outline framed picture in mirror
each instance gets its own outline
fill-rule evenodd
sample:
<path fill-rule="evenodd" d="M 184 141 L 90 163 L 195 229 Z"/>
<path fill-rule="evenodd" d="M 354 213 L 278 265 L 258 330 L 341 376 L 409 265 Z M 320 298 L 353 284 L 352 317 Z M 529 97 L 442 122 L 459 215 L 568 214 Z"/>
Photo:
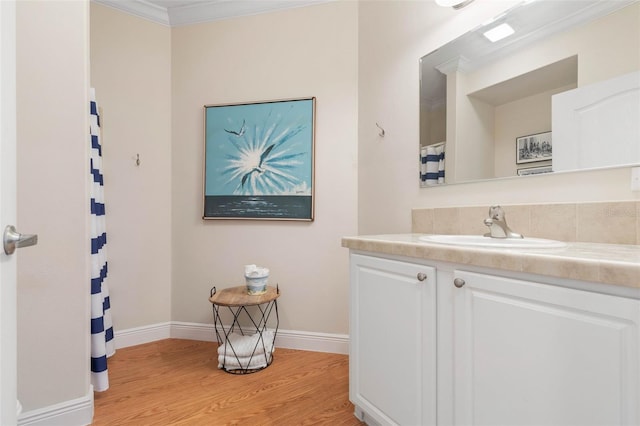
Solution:
<path fill-rule="evenodd" d="M 522 168 L 517 170 L 518 177 L 519 176 L 523 176 L 539 174 L 548 173 L 553 171 L 551 166 L 542 166 L 540 167 L 536 167 Z"/>
<path fill-rule="evenodd" d="M 520 164 L 543 161 L 552 160 L 552 133 L 549 131 L 547 132 L 523 136 L 516 138 L 516 164 Z"/>

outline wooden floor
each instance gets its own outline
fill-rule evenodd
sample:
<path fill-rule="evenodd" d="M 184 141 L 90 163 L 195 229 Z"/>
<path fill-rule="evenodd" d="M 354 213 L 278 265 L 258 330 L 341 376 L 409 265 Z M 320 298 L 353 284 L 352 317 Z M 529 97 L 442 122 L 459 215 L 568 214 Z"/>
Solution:
<path fill-rule="evenodd" d="M 326 425 L 362 425 L 353 415 L 353 406 L 348 399 L 348 356 L 342 355 L 292 350 L 279 348 L 275 350 L 273 363 L 267 368 L 254 374 L 238 375 L 226 373 L 217 368 L 216 343 L 187 340 L 169 339 L 138 346 L 120 349 L 108 361 L 110 387 L 107 391 L 95 394 L 94 425 Z"/>

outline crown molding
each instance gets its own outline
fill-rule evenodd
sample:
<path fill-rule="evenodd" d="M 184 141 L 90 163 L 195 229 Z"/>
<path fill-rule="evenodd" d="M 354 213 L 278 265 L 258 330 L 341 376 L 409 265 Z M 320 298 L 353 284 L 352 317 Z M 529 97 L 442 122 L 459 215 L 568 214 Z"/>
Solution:
<path fill-rule="evenodd" d="M 232 0 L 215 0 L 201 1 L 195 3 L 164 7 L 147 0 L 90 0 L 96 3 L 113 8 L 144 19 L 164 25 L 173 27 L 233 18 L 234 17 L 254 15 L 287 9 L 307 6 L 324 3 L 333 0 L 246 0 L 242 1 Z"/>
<path fill-rule="evenodd" d="M 464 72 L 468 71 L 471 61 L 463 55 L 459 55 L 440 64 L 435 67 L 437 70 L 446 75 L 450 74 L 454 72 Z"/>
<path fill-rule="evenodd" d="M 168 9 L 148 2 L 144 0 L 133 0 L 129 1 L 117 0 L 90 0 L 93 2 L 116 9 L 129 14 L 135 16 L 154 22 L 169 26 L 170 24 Z"/>

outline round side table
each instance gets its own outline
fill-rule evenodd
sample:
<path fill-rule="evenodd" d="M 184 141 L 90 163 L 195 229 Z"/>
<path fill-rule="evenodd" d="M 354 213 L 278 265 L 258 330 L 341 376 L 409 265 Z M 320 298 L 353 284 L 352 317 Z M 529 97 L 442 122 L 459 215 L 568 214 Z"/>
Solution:
<path fill-rule="evenodd" d="M 273 353 L 279 322 L 277 302 L 280 292 L 278 287 L 267 287 L 265 293 L 258 295 L 249 295 L 245 285 L 224 289 L 218 292 L 214 286 L 211 290 L 209 300 L 212 304 L 214 321 L 214 327 L 218 344 L 218 366 L 224 371 L 235 374 L 245 374 L 259 371 L 269 366 L 273 360 Z M 220 310 L 223 306 L 227 308 L 233 319 L 230 325 L 225 326 L 220 317 Z M 275 327 L 268 329 L 267 325 L 273 311 L 275 318 Z M 243 328 L 240 323 L 240 318 L 248 318 L 247 326 Z M 257 307 L 252 314 L 247 307 Z"/>

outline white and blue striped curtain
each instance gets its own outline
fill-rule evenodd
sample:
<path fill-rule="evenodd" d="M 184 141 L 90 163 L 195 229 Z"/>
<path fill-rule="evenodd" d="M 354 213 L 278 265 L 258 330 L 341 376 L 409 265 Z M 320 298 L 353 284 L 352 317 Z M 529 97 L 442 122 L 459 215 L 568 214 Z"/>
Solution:
<path fill-rule="evenodd" d="M 95 90 L 91 88 L 91 95 L 90 110 L 91 114 L 90 129 L 90 192 L 91 216 L 90 220 L 91 246 L 91 380 L 95 391 L 103 391 L 108 389 L 109 385 L 107 366 L 107 358 L 115 353 L 110 307 L 110 303 L 107 279 L 107 247 L 105 211 L 102 166 L 102 152 L 100 136 L 100 123 L 97 104 L 95 98 Z"/>
<path fill-rule="evenodd" d="M 445 178 L 445 149 L 444 142 L 432 145 L 421 147 L 420 156 L 420 180 L 422 185 L 433 185 L 444 184 Z"/>

